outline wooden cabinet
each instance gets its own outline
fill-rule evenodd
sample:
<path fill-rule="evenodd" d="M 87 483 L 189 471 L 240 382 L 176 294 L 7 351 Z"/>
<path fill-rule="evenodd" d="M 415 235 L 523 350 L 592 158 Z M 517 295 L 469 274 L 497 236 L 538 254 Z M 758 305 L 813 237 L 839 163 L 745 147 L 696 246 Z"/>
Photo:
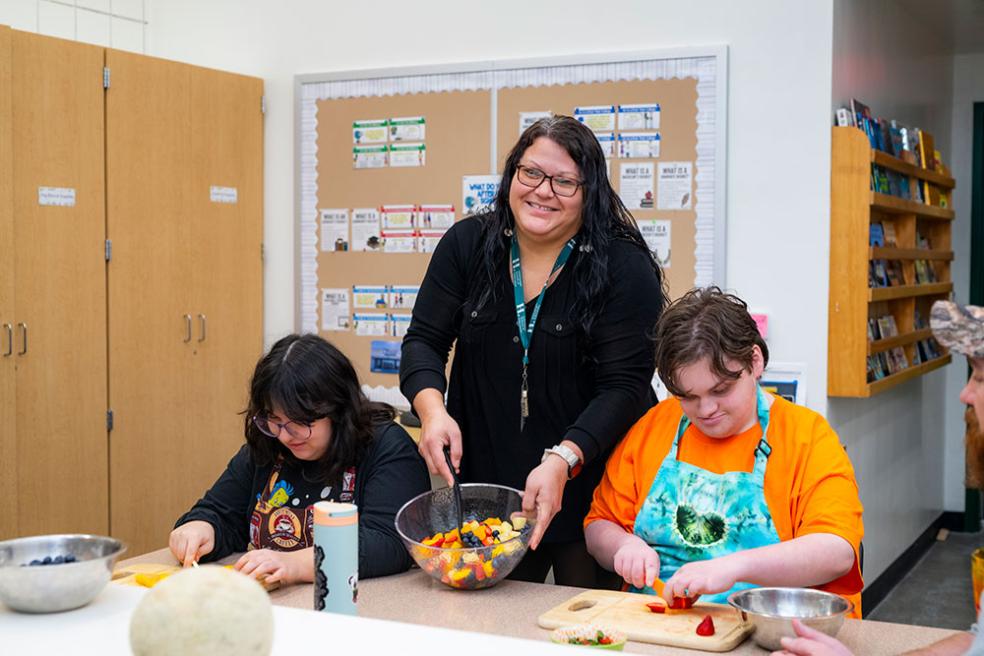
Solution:
<path fill-rule="evenodd" d="M 0 231 L 5 248 L 0 283 L 0 371 L 2 429 L 0 486 L 6 508 L 0 529 L 3 536 L 78 531 L 105 533 L 109 530 L 106 424 L 106 333 L 102 89 L 103 49 L 93 46 L 4 29 L 2 40 L 2 97 L 0 191 Z"/>
<path fill-rule="evenodd" d="M 115 535 L 138 553 L 162 546 L 175 519 L 211 484 L 243 441 L 242 417 L 249 375 L 262 350 L 262 80 L 0 28 L 0 244 L 7 246 L 0 262 L 0 492 L 9 509 L 0 515 L 0 539 L 26 534 L 79 531 Z M 39 190 L 42 186 L 74 191 L 74 205 L 43 205 Z M 110 88 L 103 88 L 104 65 L 109 70 Z M 114 426 L 107 430 L 107 412 L 112 410 Z"/>
<path fill-rule="evenodd" d="M 11 123 L 11 29 L 0 25 L 0 247 L 4 252 L 0 253 L 0 428 L 0 495 L 8 501 L 8 512 L 0 513 L 0 538 L 15 535 L 17 530 L 17 512 L 10 512 L 11 502 L 17 507 L 19 500 L 16 488 L 17 448 L 14 342 L 14 262 L 13 253 L 9 245 L 13 243 L 12 180 L 12 167 L 13 159 L 11 151 L 12 134 Z"/>
<path fill-rule="evenodd" d="M 107 126 L 108 232 L 114 248 L 109 270 L 110 337 L 110 403 L 115 419 L 110 441 L 113 534 L 139 553 L 161 547 L 175 521 L 216 478 L 243 441 L 242 416 L 249 376 L 262 349 L 262 81 L 112 50 L 106 52 L 112 81 L 106 100 Z"/>
<path fill-rule="evenodd" d="M 951 237 L 953 210 L 871 191 L 872 164 L 906 177 L 908 186 L 926 181 L 940 189 L 949 190 L 955 186 L 952 178 L 913 165 L 870 147 L 866 135 L 856 128 L 834 127 L 832 136 L 831 238 L 828 343 L 828 395 L 844 397 L 867 397 L 950 363 L 950 356 L 943 348 L 939 357 L 928 359 L 919 356 L 919 343 L 932 337 L 928 325 L 916 325 L 917 316 L 928 322 L 930 307 L 935 300 L 948 297 L 952 289 L 950 266 L 952 260 Z M 867 362 L 869 356 L 899 348 L 903 350 L 908 366 L 877 380 L 869 380 Z M 870 286 L 869 281 L 870 263 L 895 260 L 900 263 L 900 284 L 889 286 Z M 890 337 L 870 339 L 867 320 L 880 316 L 892 317 L 898 334 Z M 891 226 L 895 236 L 895 245 L 873 246 L 869 243 L 872 223 Z M 917 275 L 917 267 L 930 266 L 933 271 L 933 282 Z M 931 247 L 918 247 L 920 235 Z"/>

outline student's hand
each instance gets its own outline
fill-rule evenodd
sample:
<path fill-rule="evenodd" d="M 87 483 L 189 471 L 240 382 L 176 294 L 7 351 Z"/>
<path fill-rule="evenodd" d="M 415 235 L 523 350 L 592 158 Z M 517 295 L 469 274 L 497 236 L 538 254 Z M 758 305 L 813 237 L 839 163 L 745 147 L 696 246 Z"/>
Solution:
<path fill-rule="evenodd" d="M 783 647 L 782 651 L 773 652 L 772 656 L 853 656 L 851 652 L 838 640 L 809 627 L 794 619 L 792 623 L 798 638 L 782 637 L 781 642 Z"/>
<path fill-rule="evenodd" d="M 234 564 L 233 568 L 255 579 L 263 577 L 269 582 L 279 582 L 284 585 L 313 581 L 313 555 L 312 548 L 290 552 L 276 551 L 269 549 L 260 549 L 247 552 Z"/>
<path fill-rule="evenodd" d="M 635 535 L 628 535 L 626 540 L 615 552 L 613 556 L 614 569 L 627 583 L 640 589 L 653 583 L 659 574 L 660 566 L 659 556 L 655 550 L 641 538 Z"/>
<path fill-rule="evenodd" d="M 556 514 L 560 510 L 564 488 L 568 479 L 568 465 L 561 457 L 549 457 L 531 471 L 527 478 L 523 498 L 522 509 L 525 514 L 536 514 L 536 521 L 530 540 L 530 548 L 535 550 L 539 544 L 545 531 Z"/>
<path fill-rule="evenodd" d="M 448 469 L 443 452 L 445 445 L 449 445 L 451 459 L 456 471 L 460 471 L 460 463 L 462 455 L 462 440 L 460 428 L 457 423 L 449 414 L 444 407 L 443 402 L 425 414 L 420 414 L 421 422 L 420 440 L 418 448 L 428 467 L 431 474 L 440 475 L 450 487 L 453 483 L 452 472 Z"/>
<path fill-rule="evenodd" d="M 194 563 L 198 561 L 200 557 L 213 551 L 214 547 L 215 533 L 214 528 L 208 521 L 194 520 L 181 525 L 169 534 L 169 548 L 176 559 L 185 567 L 189 567 Z"/>
<path fill-rule="evenodd" d="M 705 594 L 714 594 L 726 591 L 733 587 L 737 582 L 742 580 L 743 573 L 740 560 L 735 557 L 738 553 L 709 560 L 697 561 L 688 563 L 680 567 L 674 575 L 666 582 L 662 596 L 671 604 L 674 597 L 694 597 Z"/>

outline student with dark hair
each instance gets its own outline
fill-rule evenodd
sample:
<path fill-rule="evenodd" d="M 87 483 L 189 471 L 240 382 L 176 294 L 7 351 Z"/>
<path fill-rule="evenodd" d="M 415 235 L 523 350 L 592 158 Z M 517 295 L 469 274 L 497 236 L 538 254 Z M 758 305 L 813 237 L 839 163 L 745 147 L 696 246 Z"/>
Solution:
<path fill-rule="evenodd" d="M 366 400 L 351 362 L 335 347 L 317 335 L 290 335 L 279 340 L 257 363 L 250 386 L 249 405 L 245 413 L 245 444 L 232 459 L 224 472 L 192 509 L 178 520 L 168 542 L 173 555 L 186 566 L 200 560 L 213 560 L 248 550 L 234 567 L 249 575 L 289 583 L 313 581 L 313 503 L 324 500 L 356 503 L 359 515 L 359 576 L 363 579 L 407 570 L 412 562 L 395 529 L 394 515 L 406 501 L 431 488 L 425 465 L 406 431 L 393 422 L 394 412 L 390 406 Z"/>
<path fill-rule="evenodd" d="M 591 130 L 571 117 L 553 116 L 530 125 L 507 156 L 493 209 L 455 224 L 439 242 L 418 295 L 402 351 L 401 388 L 423 423 L 420 449 L 432 472 L 452 481 L 441 451 L 446 447 L 463 481 L 505 484 L 525 491 L 524 509 L 538 514 L 529 552 L 512 577 L 542 582 L 552 565 L 557 583 L 590 587 L 596 585 L 595 564 L 585 550 L 581 524 L 609 453 L 621 436 L 652 404 L 653 345 L 648 334 L 665 303 L 662 274 L 633 220 L 609 182 L 605 155 Z M 452 344 L 455 352 L 449 382 L 444 375 Z"/>
<path fill-rule="evenodd" d="M 588 548 L 602 566 L 617 573 L 636 590 L 654 593 L 655 579 L 664 580 L 663 598 L 702 596 L 704 600 L 723 603 L 731 592 L 755 586 L 812 586 L 842 595 L 855 603 L 852 616 L 859 617 L 862 585 L 858 554 L 863 531 L 861 503 L 852 465 L 835 432 L 819 414 L 766 392 L 757 383 L 768 361 L 768 349 L 742 300 L 715 287 L 693 290 L 667 307 L 657 327 L 656 366 L 661 378 L 673 397 L 650 410 L 627 434 L 609 460 L 585 523 Z"/>

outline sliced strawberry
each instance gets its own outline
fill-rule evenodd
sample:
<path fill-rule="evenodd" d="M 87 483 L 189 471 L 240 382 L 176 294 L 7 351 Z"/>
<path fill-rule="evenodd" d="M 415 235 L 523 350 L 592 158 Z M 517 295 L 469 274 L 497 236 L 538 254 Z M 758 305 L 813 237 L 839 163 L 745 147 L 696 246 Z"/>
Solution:
<path fill-rule="evenodd" d="M 712 617 L 709 615 L 706 615 L 696 629 L 697 635 L 704 636 L 711 636 L 715 634 L 715 629 Z"/>
<path fill-rule="evenodd" d="M 666 612 L 666 604 L 659 602 L 654 602 L 646 604 L 650 611 L 656 613 L 662 614 Z"/>

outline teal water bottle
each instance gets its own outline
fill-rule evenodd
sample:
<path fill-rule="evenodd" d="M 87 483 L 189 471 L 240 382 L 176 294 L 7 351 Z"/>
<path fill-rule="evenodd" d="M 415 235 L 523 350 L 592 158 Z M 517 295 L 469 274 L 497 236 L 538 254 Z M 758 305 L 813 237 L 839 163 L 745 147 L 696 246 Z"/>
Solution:
<path fill-rule="evenodd" d="M 355 504 L 323 501 L 314 504 L 313 530 L 314 544 L 314 610 L 357 615 L 358 577 L 358 512 Z"/>

